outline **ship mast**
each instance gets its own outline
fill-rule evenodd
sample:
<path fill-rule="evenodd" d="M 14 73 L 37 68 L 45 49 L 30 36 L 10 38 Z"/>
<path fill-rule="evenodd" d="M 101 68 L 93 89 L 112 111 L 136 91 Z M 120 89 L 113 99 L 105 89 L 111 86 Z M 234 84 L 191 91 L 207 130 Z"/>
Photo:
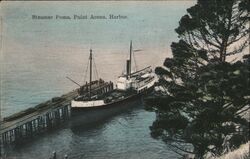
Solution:
<path fill-rule="evenodd" d="M 131 57 L 132 59 L 131 55 L 132 57 L 132 39 L 130 42 L 130 53 L 129 62 L 130 60 L 129 65 L 130 63 L 129 70 L 129 79 L 131 76 L 132 62 L 132 61 Z"/>
<path fill-rule="evenodd" d="M 89 85 L 89 97 L 91 100 L 91 89 L 92 75 L 92 49 L 90 49 L 90 54 L 89 58 L 90 62 L 90 72 Z"/>

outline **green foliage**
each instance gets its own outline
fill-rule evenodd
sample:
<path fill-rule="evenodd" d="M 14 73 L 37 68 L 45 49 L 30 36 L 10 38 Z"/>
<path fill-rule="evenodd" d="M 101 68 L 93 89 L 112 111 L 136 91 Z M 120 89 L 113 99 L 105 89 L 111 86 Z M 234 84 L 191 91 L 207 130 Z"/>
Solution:
<path fill-rule="evenodd" d="M 157 119 L 150 128 L 153 137 L 163 139 L 167 142 L 172 141 L 184 141 L 187 143 L 191 143 L 194 147 L 194 152 L 199 156 L 203 156 L 205 153 L 210 152 L 216 154 L 221 154 L 225 148 L 223 144 L 226 136 L 231 136 L 230 143 L 231 148 L 237 146 L 241 143 L 248 140 L 248 128 L 249 122 L 240 116 L 239 112 L 247 105 L 249 106 L 249 87 L 249 65 L 239 62 L 232 64 L 224 62 L 217 64 L 211 64 L 198 68 L 195 80 L 185 82 L 181 84 L 172 82 L 168 83 L 168 88 L 169 94 L 165 96 L 156 102 L 151 103 L 157 112 Z M 237 131 L 238 127 L 245 129 L 244 131 Z"/>
<path fill-rule="evenodd" d="M 227 56 L 239 53 L 248 45 L 249 26 L 247 26 L 249 14 L 250 5 L 248 0 L 212 0 L 206 1 L 202 0 L 198 0 L 198 3 L 194 6 L 188 9 L 187 10 L 188 14 L 183 16 L 179 22 L 179 26 L 176 30 L 180 37 L 195 48 L 198 49 L 202 48 L 208 52 L 209 56 L 212 56 L 213 58 L 217 58 L 221 61 L 225 61 Z M 238 49 L 228 49 L 234 47 Z M 234 44 L 238 41 L 237 45 Z"/>
<path fill-rule="evenodd" d="M 239 61 L 235 63 L 226 62 L 226 57 L 240 52 L 248 45 L 245 40 L 246 36 L 249 32 L 249 27 L 246 27 L 246 17 L 249 16 L 249 8 L 242 4 L 249 4 L 249 1 L 241 0 L 216 0 L 206 1 L 198 0 L 197 4 L 187 10 L 188 14 L 183 16 L 180 21 L 179 26 L 176 31 L 181 39 L 177 42 L 173 42 L 171 46 L 173 58 L 166 58 L 164 62 L 164 67 L 157 67 L 155 71 L 159 76 L 159 85 L 168 90 L 161 95 L 147 101 L 149 105 L 147 110 L 156 112 L 156 119 L 150 128 L 152 137 L 163 140 L 176 151 L 190 152 L 186 148 L 192 145 L 193 149 L 191 153 L 195 153 L 197 158 L 202 158 L 205 154 L 210 153 L 218 155 L 223 153 L 227 147 L 233 148 L 248 140 L 249 123 L 246 119 L 242 118 L 241 113 L 249 110 L 250 101 L 249 100 L 250 93 L 249 82 L 250 67 L 248 62 L 243 63 Z M 236 44 L 240 46 L 232 49 Z"/>

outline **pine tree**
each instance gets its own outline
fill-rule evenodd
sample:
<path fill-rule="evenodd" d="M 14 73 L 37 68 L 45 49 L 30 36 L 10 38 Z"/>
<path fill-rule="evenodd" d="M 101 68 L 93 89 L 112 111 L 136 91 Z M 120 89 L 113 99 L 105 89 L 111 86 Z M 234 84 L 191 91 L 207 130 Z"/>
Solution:
<path fill-rule="evenodd" d="M 235 148 L 245 141 L 249 140 L 248 134 L 249 130 L 249 121 L 242 117 L 242 113 L 249 110 L 249 98 L 250 94 L 249 81 L 249 63 L 245 63 L 238 61 L 234 63 L 230 63 L 226 61 L 226 57 L 237 54 L 242 54 L 243 50 L 249 46 L 248 36 L 249 32 L 249 9 L 250 3 L 246 0 L 212 0 L 210 1 L 198 0 L 197 4 L 187 10 L 188 14 L 183 16 L 176 31 L 180 39 L 178 42 L 173 42 L 171 46 L 173 58 L 166 58 L 162 67 L 157 67 L 155 71 L 159 76 L 159 85 L 166 90 L 159 96 L 147 100 L 148 105 L 147 109 L 156 112 L 156 119 L 150 128 L 152 137 L 165 141 L 169 147 L 178 153 L 186 152 L 195 154 L 197 158 L 202 158 L 209 153 L 216 155 L 222 154 L 229 149 Z"/>

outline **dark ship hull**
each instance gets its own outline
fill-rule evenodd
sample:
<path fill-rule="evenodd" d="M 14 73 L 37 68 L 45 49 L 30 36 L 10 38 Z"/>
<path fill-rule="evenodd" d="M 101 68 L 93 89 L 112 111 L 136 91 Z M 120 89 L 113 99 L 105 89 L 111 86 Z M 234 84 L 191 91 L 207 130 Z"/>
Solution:
<path fill-rule="evenodd" d="M 142 96 L 144 96 L 149 93 L 152 92 L 153 88 L 153 87 L 150 88 L 140 93 L 134 94 L 136 93 L 132 94 L 131 94 L 127 96 L 122 99 L 120 99 L 110 102 L 103 104 L 105 105 L 98 106 L 82 107 L 71 107 L 71 109 L 73 113 L 75 112 L 82 111 L 93 110 L 108 109 L 116 107 L 120 107 L 122 105 L 126 105 L 130 103 L 131 102 L 135 101 L 139 99 L 141 99 Z"/>

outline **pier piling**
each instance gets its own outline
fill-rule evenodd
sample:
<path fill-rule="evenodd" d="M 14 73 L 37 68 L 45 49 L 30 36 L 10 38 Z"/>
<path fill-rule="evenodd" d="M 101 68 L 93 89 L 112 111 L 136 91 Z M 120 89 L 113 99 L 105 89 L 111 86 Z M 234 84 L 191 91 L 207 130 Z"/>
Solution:
<path fill-rule="evenodd" d="M 4 153 L 4 146 L 8 144 L 16 144 L 21 143 L 31 138 L 36 136 L 41 133 L 52 129 L 60 125 L 65 124 L 66 121 L 70 119 L 71 113 L 71 100 L 77 97 L 78 93 L 88 93 L 89 83 L 85 83 L 87 84 L 80 88 L 59 97 L 52 98 L 52 99 L 43 103 L 36 105 L 35 107 L 29 108 L 25 110 L 4 118 L 0 120 L 0 158 Z M 93 90 L 92 94 L 99 95 L 113 90 L 113 82 L 105 82 L 101 79 L 96 81 L 92 81 L 91 83 Z M 67 155 L 63 158 L 68 158 Z"/>
<path fill-rule="evenodd" d="M 50 130 L 55 127 L 65 122 L 70 118 L 71 112 L 70 102 L 77 94 L 76 90 L 67 94 L 62 96 L 63 97 L 61 101 L 57 102 L 46 102 L 39 105 L 41 106 L 31 113 L 23 115 L 23 116 L 18 113 L 6 118 L 5 120 L 1 121 L 0 140 L 0 144 L 1 151 L 3 150 L 3 146 L 7 144 L 19 143 L 24 141 L 25 139 L 30 138 L 45 131 Z"/>

